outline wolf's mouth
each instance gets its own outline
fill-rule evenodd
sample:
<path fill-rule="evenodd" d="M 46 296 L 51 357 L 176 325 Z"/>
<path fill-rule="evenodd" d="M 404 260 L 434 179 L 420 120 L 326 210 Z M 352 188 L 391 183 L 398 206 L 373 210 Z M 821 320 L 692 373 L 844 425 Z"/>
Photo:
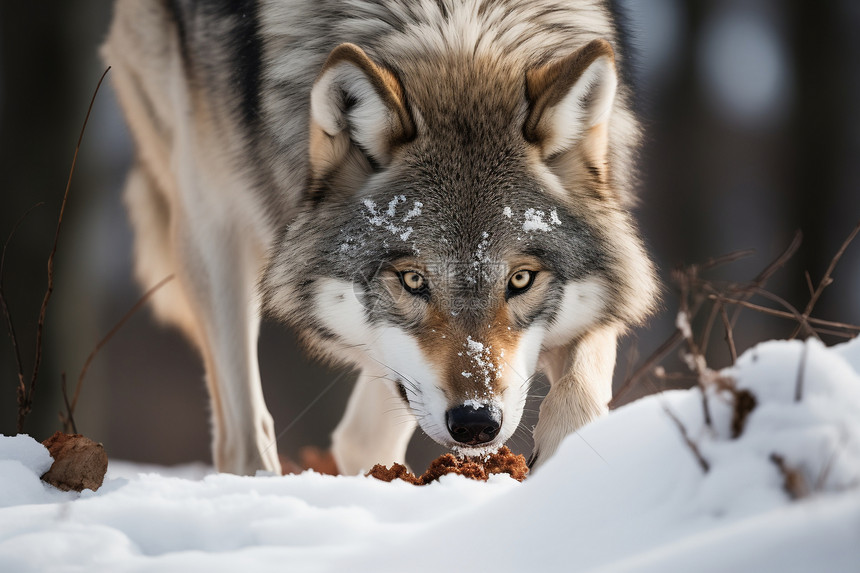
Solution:
<path fill-rule="evenodd" d="M 450 447 L 451 451 L 459 457 L 466 458 L 485 458 L 490 455 L 496 453 L 505 443 L 500 442 L 489 445 L 477 446 L 471 446 L 455 445 Z"/>
<path fill-rule="evenodd" d="M 404 405 L 417 419 L 419 427 L 431 439 L 461 458 L 483 458 L 498 451 L 505 443 L 510 436 L 504 435 L 502 428 L 501 404 L 484 403 L 476 400 L 466 400 L 464 404 L 448 409 L 442 418 L 441 424 L 431 421 L 434 417 L 419 404 L 415 407 L 413 400 L 422 400 L 422 394 L 412 381 L 401 377 L 391 378 Z"/>

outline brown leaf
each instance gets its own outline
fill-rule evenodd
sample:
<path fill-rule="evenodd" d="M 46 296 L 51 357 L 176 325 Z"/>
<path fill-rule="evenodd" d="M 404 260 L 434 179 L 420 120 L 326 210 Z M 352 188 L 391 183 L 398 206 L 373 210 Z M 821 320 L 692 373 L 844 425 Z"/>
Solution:
<path fill-rule="evenodd" d="M 42 442 L 54 459 L 52 466 L 40 479 L 64 491 L 74 490 L 79 492 L 85 489 L 97 490 L 102 484 L 107 470 L 108 460 L 106 453 L 102 444 L 93 441 L 79 434 L 67 434 L 57 431 L 53 436 Z"/>

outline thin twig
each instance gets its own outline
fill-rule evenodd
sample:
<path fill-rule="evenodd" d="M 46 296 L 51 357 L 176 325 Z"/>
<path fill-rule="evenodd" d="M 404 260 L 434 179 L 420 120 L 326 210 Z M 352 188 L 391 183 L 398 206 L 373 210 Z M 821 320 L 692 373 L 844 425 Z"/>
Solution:
<path fill-rule="evenodd" d="M 803 349 L 800 357 L 795 387 L 795 402 L 800 402 L 802 398 L 805 373 L 808 351 L 809 347 L 807 343 L 804 343 Z"/>
<path fill-rule="evenodd" d="M 720 256 L 712 258 L 705 262 L 697 265 L 692 266 L 696 267 L 700 270 L 710 270 L 716 267 L 731 263 L 750 256 L 756 252 L 752 249 L 746 249 L 742 250 L 734 251 Z"/>
<path fill-rule="evenodd" d="M 663 408 L 666 413 L 678 428 L 684 441 L 692 452 L 704 473 L 708 473 L 710 468 L 708 461 L 704 458 L 696 444 L 691 440 L 684 425 L 665 404 L 662 404 Z"/>
<path fill-rule="evenodd" d="M 710 339 L 716 318 L 723 306 L 722 304 L 717 303 L 713 304 L 705 326 L 703 330 L 703 333 L 699 343 L 699 347 L 705 350 L 709 347 Z"/>
<path fill-rule="evenodd" d="M 842 338 L 848 340 L 855 338 L 856 334 L 845 332 L 832 330 L 824 328 L 816 327 L 814 329 L 817 334 L 821 335 L 825 335 L 837 337 Z"/>
<path fill-rule="evenodd" d="M 737 360 L 737 351 L 733 336 L 733 329 L 724 304 L 719 304 L 720 312 L 725 330 L 725 339 L 728 345 L 732 363 L 733 365 Z"/>
<path fill-rule="evenodd" d="M 701 271 L 747 256 L 751 251 L 740 251 L 711 259 L 705 263 L 678 269 L 673 272 L 673 277 L 680 291 L 679 318 L 691 325 L 706 301 L 710 300 L 712 304 L 701 335 L 694 338 L 689 328 L 677 328 L 670 337 L 625 380 L 610 402 L 610 407 L 616 407 L 621 401 L 622 397 L 644 378 L 650 382 L 646 376 L 672 352 L 682 341 L 686 341 L 688 349 L 687 359 L 688 365 L 697 375 L 700 385 L 711 379 L 712 372 L 705 361 L 704 353 L 708 350 L 717 314 L 725 327 L 725 338 L 733 364 L 737 360 L 738 350 L 734 337 L 734 329 L 741 310 L 746 308 L 783 318 L 796 320 L 802 331 L 817 337 L 819 332 L 838 336 L 851 337 L 851 333 L 860 332 L 860 327 L 848 324 L 813 318 L 801 312 L 783 298 L 764 289 L 764 284 L 797 253 L 803 235 L 798 231 L 787 248 L 749 283 L 717 282 L 700 277 Z M 784 307 L 784 311 L 766 307 L 749 302 L 750 298 L 757 295 L 762 296 Z M 827 282 L 830 273 L 858 231 L 855 230 L 836 255 L 823 281 Z M 707 399 L 703 391 L 703 404 L 705 419 L 709 421 L 710 415 Z M 731 312 L 726 305 L 737 305 Z M 671 379 L 665 375 L 661 378 L 665 380 Z M 839 332 L 840 328 L 848 332 Z"/>
<path fill-rule="evenodd" d="M 684 339 L 683 335 L 679 330 L 675 330 L 671 336 L 649 357 L 643 362 L 623 384 L 615 394 L 609 404 L 610 408 L 616 407 L 621 397 L 629 391 L 639 380 L 644 375 L 660 362 L 678 346 Z"/>
<path fill-rule="evenodd" d="M 96 345 L 87 358 L 81 370 L 76 383 L 74 395 L 70 407 L 67 402 L 68 418 L 62 422 L 72 421 L 72 416 L 78 402 L 84 378 L 92 362 L 98 353 L 125 324 L 137 311 L 141 309 L 154 294 L 174 278 L 174 273 L 164 278 L 142 295 L 137 301 Z"/>
<path fill-rule="evenodd" d="M 66 380 L 66 374 L 64 370 L 61 374 L 61 390 L 66 410 L 66 414 L 60 413 L 60 419 L 63 424 L 65 433 L 78 434 L 73 415 L 73 408 L 69 403 Z"/>
<path fill-rule="evenodd" d="M 759 288 L 763 288 L 772 275 L 786 264 L 796 252 L 802 243 L 802 233 L 797 231 L 788 247 L 758 275 L 752 280 L 752 286 Z M 737 308 L 731 317 L 730 324 L 733 329 L 736 324 L 741 308 Z M 746 294 L 745 300 L 751 296 Z"/>
<path fill-rule="evenodd" d="M 705 357 L 701 349 L 696 345 L 692 329 L 692 324 L 695 314 L 690 311 L 689 301 L 692 283 L 697 273 L 697 267 L 693 266 L 684 271 L 678 271 L 675 276 L 680 288 L 680 308 L 677 319 L 678 325 L 686 341 L 691 358 L 687 366 L 696 372 L 702 396 L 702 406 L 704 419 L 707 426 L 712 428 L 712 420 L 707 395 L 706 381 L 708 368 Z M 687 323 L 682 326 L 681 321 Z"/>
<path fill-rule="evenodd" d="M 802 314 L 804 318 L 808 318 L 824 290 L 828 286 L 833 282 L 831 276 L 835 268 L 850 244 L 860 231 L 860 220 L 843 243 L 840 248 L 832 259 L 822 278 L 807 304 Z M 790 338 L 794 338 L 800 333 L 802 325 L 799 325 L 792 334 Z"/>
<path fill-rule="evenodd" d="M 797 320 L 798 316 L 795 314 L 766 307 L 738 299 L 729 298 L 717 294 L 713 294 L 708 296 L 715 300 L 719 300 L 727 304 L 740 305 L 759 312 L 773 316 L 793 320 Z M 860 332 L 860 326 L 810 317 L 806 320 L 811 324 L 834 328 L 839 328 L 856 332 Z"/>
<path fill-rule="evenodd" d="M 41 305 L 36 332 L 36 346 L 34 363 L 30 386 L 24 405 L 25 409 L 19 408 L 18 425 L 18 433 L 22 432 L 25 418 L 31 407 L 42 356 L 42 342 L 47 306 L 53 291 L 53 266 L 58 244 L 59 236 L 68 199 L 71 182 L 74 174 L 77 159 L 82 140 L 96 97 L 104 79 L 111 68 L 109 66 L 101 76 L 91 98 L 75 149 L 58 219 L 52 247 L 47 264 L 47 289 Z"/>
<path fill-rule="evenodd" d="M 655 369 L 653 376 L 659 380 L 670 381 L 678 381 L 697 382 L 698 378 L 695 374 L 684 372 L 667 372 L 661 369 Z"/>
<path fill-rule="evenodd" d="M 790 303 L 781 297 L 769 291 L 759 288 L 757 288 L 755 293 L 779 304 L 789 312 L 792 313 L 799 324 L 798 330 L 804 331 L 810 335 L 818 338 L 817 335 L 810 325 L 808 317 L 802 314 Z"/>
<path fill-rule="evenodd" d="M 804 273 L 805 278 L 807 285 L 809 291 L 810 297 L 814 295 L 815 289 L 812 280 L 811 276 L 808 270 L 807 269 Z"/>
<path fill-rule="evenodd" d="M 28 215 L 36 208 L 45 204 L 42 201 L 28 208 L 15 223 L 4 244 L 0 258 L 0 304 L 2 307 L 13 349 L 16 361 L 18 379 L 19 383 L 16 392 L 19 410 L 26 400 L 26 387 L 24 369 L 17 337 L 14 327 L 14 322 L 9 308 L 6 299 L 3 286 L 5 275 L 5 260 L 7 249 L 18 228 Z"/>

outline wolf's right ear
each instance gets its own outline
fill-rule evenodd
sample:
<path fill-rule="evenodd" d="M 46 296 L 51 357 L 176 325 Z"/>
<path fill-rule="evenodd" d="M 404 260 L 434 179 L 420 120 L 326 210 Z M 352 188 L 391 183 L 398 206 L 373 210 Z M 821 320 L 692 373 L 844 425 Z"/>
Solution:
<path fill-rule="evenodd" d="M 583 153 L 588 163 L 600 170 L 605 166 L 607 151 L 607 127 L 615 98 L 617 85 L 617 76 L 613 49 L 607 40 L 596 39 L 564 58 L 530 70 L 526 73 L 526 94 L 530 108 L 523 130 L 525 139 L 538 146 L 544 159 L 548 159 L 570 150 L 577 149 Z"/>
<path fill-rule="evenodd" d="M 389 163 L 393 147 L 412 139 L 415 134 L 415 126 L 406 104 L 404 89 L 394 72 L 372 61 L 361 48 L 353 44 L 346 43 L 340 45 L 331 52 L 312 88 L 311 99 L 310 167 L 314 176 L 322 177 L 336 170 L 357 152 L 363 155 L 372 167 L 384 167 Z"/>

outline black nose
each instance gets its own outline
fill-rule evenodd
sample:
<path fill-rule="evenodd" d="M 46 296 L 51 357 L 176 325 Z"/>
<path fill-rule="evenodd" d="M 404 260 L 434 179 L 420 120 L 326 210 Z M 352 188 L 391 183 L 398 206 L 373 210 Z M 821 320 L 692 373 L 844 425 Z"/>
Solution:
<path fill-rule="evenodd" d="M 474 407 L 470 405 L 461 405 L 451 409 L 445 414 L 449 433 L 457 442 L 468 445 L 477 445 L 491 441 L 498 433 L 501 421 L 501 414 L 497 409 L 484 406 Z"/>

